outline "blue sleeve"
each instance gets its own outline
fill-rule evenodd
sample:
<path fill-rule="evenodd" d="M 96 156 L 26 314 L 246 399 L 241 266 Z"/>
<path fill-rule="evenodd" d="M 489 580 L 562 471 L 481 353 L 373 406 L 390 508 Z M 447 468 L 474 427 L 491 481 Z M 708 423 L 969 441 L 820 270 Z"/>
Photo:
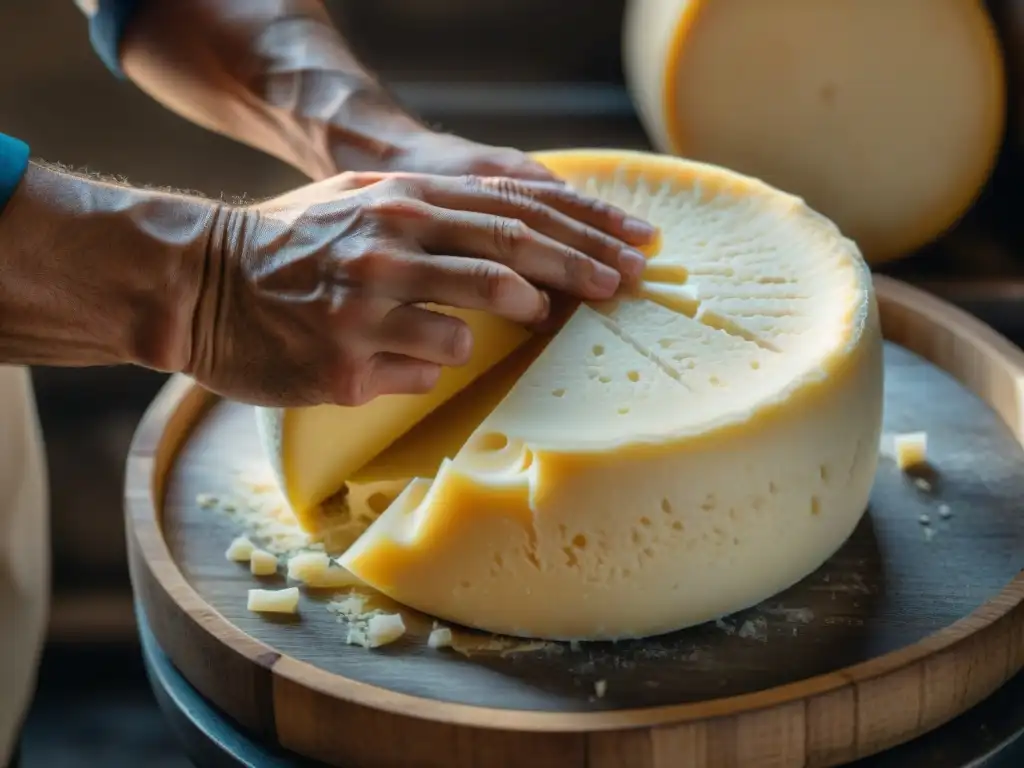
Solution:
<path fill-rule="evenodd" d="M 29 147 L 24 142 L 0 133 L 0 214 L 14 193 L 26 171 L 29 159 Z"/>
<path fill-rule="evenodd" d="M 90 4 L 77 0 L 89 17 L 90 37 L 93 47 L 108 69 L 121 80 L 125 77 L 120 64 L 120 45 L 126 28 L 133 15 L 146 0 L 96 0 Z"/>

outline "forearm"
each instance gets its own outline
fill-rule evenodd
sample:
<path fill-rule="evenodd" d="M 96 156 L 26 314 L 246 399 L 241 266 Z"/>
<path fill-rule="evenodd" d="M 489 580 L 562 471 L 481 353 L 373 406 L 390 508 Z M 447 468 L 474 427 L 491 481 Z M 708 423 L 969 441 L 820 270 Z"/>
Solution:
<path fill-rule="evenodd" d="M 358 62 L 318 0 L 176 0 L 172 2 L 147 2 L 129 25 L 121 48 L 123 69 L 132 80 L 161 103 L 195 123 L 244 142 L 282 159 L 315 179 L 346 170 L 378 170 L 402 150 L 405 139 L 426 129 L 396 105 L 368 70 Z"/>
<path fill-rule="evenodd" d="M 165 371 L 181 370 L 188 354 L 192 316 L 218 209 L 208 201 L 160 192 L 151 192 L 88 179 L 32 163 L 0 216 L 0 363 L 75 366 L 133 363 Z"/>

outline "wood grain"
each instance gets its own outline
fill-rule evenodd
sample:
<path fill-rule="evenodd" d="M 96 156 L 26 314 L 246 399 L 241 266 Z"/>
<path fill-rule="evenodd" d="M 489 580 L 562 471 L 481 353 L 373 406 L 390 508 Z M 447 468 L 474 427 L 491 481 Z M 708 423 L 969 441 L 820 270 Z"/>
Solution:
<path fill-rule="evenodd" d="M 245 591 L 255 583 L 248 571 L 224 560 L 224 547 L 238 531 L 230 519 L 197 506 L 196 494 L 229 492 L 233 471 L 260 456 L 250 409 L 216 400 L 179 378 L 156 399 L 137 435 L 129 461 L 126 496 L 133 583 L 162 647 L 193 685 L 240 724 L 300 754 L 337 765 L 495 766 L 528 764 L 540 766 L 829 766 L 875 753 L 938 726 L 982 699 L 1024 666 L 1024 577 L 1024 518 L 1018 511 L 1024 489 L 1023 353 L 979 322 L 942 301 L 887 278 L 875 279 L 887 338 L 885 432 L 927 430 L 934 472 L 925 491 L 882 459 L 867 516 L 844 547 L 820 570 L 780 596 L 717 624 L 638 642 L 568 646 L 521 654 L 437 652 L 424 646 L 430 620 L 406 611 L 409 635 L 394 645 L 373 652 L 343 644 L 344 629 L 324 607 L 324 597 L 303 595 L 299 622 L 269 622 L 245 611 Z M 935 535 L 927 539 L 919 515 L 929 514 Z M 597 680 L 608 682 L 604 698 L 593 695 Z M 948 522 L 936 514 L 941 503 L 953 512 Z"/>

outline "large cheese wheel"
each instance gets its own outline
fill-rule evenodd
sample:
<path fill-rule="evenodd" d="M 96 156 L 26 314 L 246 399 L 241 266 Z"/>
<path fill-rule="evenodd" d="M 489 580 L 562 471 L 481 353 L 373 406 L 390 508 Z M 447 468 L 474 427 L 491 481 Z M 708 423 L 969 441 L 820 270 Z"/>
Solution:
<path fill-rule="evenodd" d="M 849 536 L 865 509 L 877 462 L 882 406 L 882 350 L 879 321 L 869 271 L 855 244 L 801 200 L 743 175 L 681 159 L 613 151 L 571 151 L 538 156 L 575 187 L 645 217 L 662 230 L 661 250 L 651 257 L 641 286 L 608 302 L 582 305 L 551 341 L 528 344 L 450 401 L 399 442 L 376 462 L 385 471 L 420 474 L 339 560 L 357 577 L 399 602 L 444 619 L 494 632 L 551 639 L 612 639 L 647 636 L 697 624 L 757 603 L 813 572 Z"/>
<path fill-rule="evenodd" d="M 999 148 L 1004 126 L 1004 68 L 993 24 L 980 0 L 629 0 L 624 31 L 624 66 L 628 84 L 651 140 L 662 151 L 736 169 L 803 197 L 857 242 L 868 261 L 875 264 L 907 253 L 941 234 L 965 212 L 987 180 Z"/>

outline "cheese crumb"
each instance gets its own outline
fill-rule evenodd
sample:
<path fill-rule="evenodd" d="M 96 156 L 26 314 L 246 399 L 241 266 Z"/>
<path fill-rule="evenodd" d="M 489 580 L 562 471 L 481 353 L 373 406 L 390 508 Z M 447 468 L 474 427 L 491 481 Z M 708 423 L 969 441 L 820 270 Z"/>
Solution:
<path fill-rule="evenodd" d="M 951 517 L 952 513 L 950 506 L 946 504 L 941 504 L 938 509 L 939 516 L 944 519 Z"/>
<path fill-rule="evenodd" d="M 299 597 L 299 590 L 294 587 L 278 590 L 249 589 L 247 607 L 250 611 L 262 613 L 276 613 L 293 614 L 297 613 Z"/>
<path fill-rule="evenodd" d="M 238 536 L 230 544 L 225 553 L 225 557 L 229 560 L 237 562 L 249 562 L 256 546 L 245 536 Z"/>
<path fill-rule="evenodd" d="M 914 483 L 916 487 L 922 491 L 926 492 L 930 492 L 932 490 L 932 486 L 930 482 L 924 478 L 919 477 L 914 479 Z"/>
<path fill-rule="evenodd" d="M 369 617 L 365 623 L 353 624 L 349 629 L 347 640 L 348 644 L 359 645 L 365 648 L 376 648 L 393 642 L 405 634 L 406 628 L 401 614 L 391 614 L 377 613 Z"/>
<path fill-rule="evenodd" d="M 333 562 L 325 552 L 304 552 L 291 557 L 287 564 L 287 574 L 289 579 L 302 582 L 311 588 L 332 588 L 339 589 L 362 585 L 361 581 L 354 576 L 346 569 Z"/>
<path fill-rule="evenodd" d="M 453 635 L 451 629 L 444 627 L 435 627 L 430 633 L 428 637 L 428 647 L 436 649 L 450 647 L 453 641 Z"/>
<path fill-rule="evenodd" d="M 925 527 L 923 530 L 926 541 L 930 541 L 935 537 L 936 533 L 935 529 L 930 527 Z"/>
<path fill-rule="evenodd" d="M 922 431 L 895 435 L 894 444 L 897 466 L 904 471 L 911 468 L 920 466 L 926 463 L 927 443 L 927 433 Z"/>
<path fill-rule="evenodd" d="M 210 508 L 216 506 L 218 502 L 217 498 L 210 494 L 202 493 L 197 495 L 196 500 L 198 505 L 203 508 Z"/>
<path fill-rule="evenodd" d="M 250 562 L 250 569 L 252 574 L 258 576 L 268 576 L 277 573 L 278 561 L 276 556 L 264 550 L 256 549 L 251 553 Z"/>
<path fill-rule="evenodd" d="M 598 698 L 602 698 L 605 696 L 607 689 L 607 680 L 597 680 L 594 685 L 595 694 Z"/>
<path fill-rule="evenodd" d="M 923 525 L 928 525 L 930 522 L 930 517 L 926 514 L 921 514 L 919 517 L 919 522 Z"/>

